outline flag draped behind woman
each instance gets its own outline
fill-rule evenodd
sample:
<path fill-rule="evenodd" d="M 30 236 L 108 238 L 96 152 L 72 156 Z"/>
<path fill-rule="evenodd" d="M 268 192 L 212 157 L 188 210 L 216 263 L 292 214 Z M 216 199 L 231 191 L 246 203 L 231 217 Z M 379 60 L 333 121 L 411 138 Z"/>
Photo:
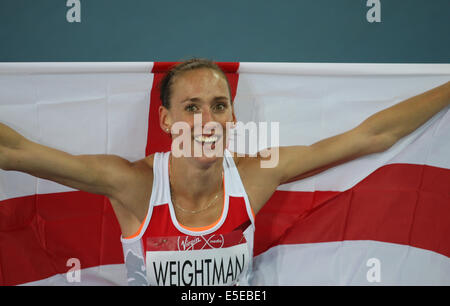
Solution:
<path fill-rule="evenodd" d="M 256 218 L 254 273 L 253 284 L 258 285 L 340 284 L 367 285 L 450 284 L 450 127 L 450 113 L 447 107 L 415 132 L 400 141 L 387 151 L 360 158 L 337 166 L 305 179 L 280 186 Z M 74 154 L 116 154 L 134 162 L 152 153 L 171 149 L 169 139 L 160 129 L 157 110 L 160 104 L 158 82 L 171 63 L 13 63 L 0 65 L 0 120 L 31 140 Z M 231 85 L 237 119 L 245 123 L 279 122 L 278 145 L 307 145 L 353 128 L 375 112 L 446 82 L 450 77 L 450 65 L 313 64 L 225 63 L 220 66 L 225 70 Z M 74 190 L 52 182 L 13 171 L 0 171 L 0 285 L 29 284 L 127 284 L 120 241 L 120 230 L 109 202 L 105 197 Z"/>

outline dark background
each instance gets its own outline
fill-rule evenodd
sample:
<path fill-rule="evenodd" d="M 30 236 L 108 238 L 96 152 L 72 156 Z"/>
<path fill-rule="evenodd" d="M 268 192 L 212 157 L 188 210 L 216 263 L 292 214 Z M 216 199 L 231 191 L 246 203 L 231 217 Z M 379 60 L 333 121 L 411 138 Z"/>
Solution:
<path fill-rule="evenodd" d="M 370 23 L 366 20 L 367 0 L 158 0 L 81 0 L 81 23 L 69 23 L 66 19 L 67 8 L 65 0 L 0 0 L 0 61 L 6 62 L 51 61 L 177 61 L 194 56 L 205 57 L 218 61 L 265 62 L 363 62 L 386 63 L 450 63 L 450 0 L 381 0 L 381 23 Z"/>

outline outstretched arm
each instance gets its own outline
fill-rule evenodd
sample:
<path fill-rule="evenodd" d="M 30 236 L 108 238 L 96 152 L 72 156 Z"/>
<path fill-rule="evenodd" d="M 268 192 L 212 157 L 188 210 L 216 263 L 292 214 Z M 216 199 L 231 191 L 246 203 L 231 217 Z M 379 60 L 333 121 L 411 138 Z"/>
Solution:
<path fill-rule="evenodd" d="M 399 103 L 375 114 L 368 118 L 355 128 L 346 132 L 320 141 L 309 146 L 292 146 L 279 148 L 279 161 L 277 166 L 273 168 L 262 169 L 259 165 L 261 158 L 248 158 L 241 165 L 244 184 L 256 200 L 252 204 L 255 211 L 259 210 L 278 185 L 303 178 L 322 171 L 328 168 L 365 155 L 383 151 L 389 148 L 401 138 L 412 132 L 441 110 L 450 104 L 450 81 L 440 86 Z M 259 183 L 259 188 L 253 185 Z"/>
<path fill-rule="evenodd" d="M 47 179 L 77 189 L 103 195 L 113 197 L 116 191 L 116 186 L 121 186 L 121 180 L 125 181 L 124 179 L 128 169 L 132 167 L 131 163 L 119 157 L 110 155 L 80 155 L 76 156 L 30 141 L 12 129 L 5 125 L 0 123 L 0 168 L 6 170 L 21 171 L 37 177 Z"/>
<path fill-rule="evenodd" d="M 325 139 L 306 147 L 287 147 L 281 149 L 279 174 L 281 183 L 294 180 L 308 172 L 325 168 L 362 156 L 387 150 L 399 140 L 414 131 L 441 110 L 450 104 L 450 81 L 438 87 L 408 99 L 375 114 L 368 118 L 355 128 L 342 134 Z M 299 164 L 294 161 L 305 159 L 309 162 L 303 162 L 298 167 L 289 167 L 288 164 Z"/>
<path fill-rule="evenodd" d="M 148 186 L 152 184 L 153 176 L 151 169 L 145 159 L 132 163 L 120 157 L 112 155 L 73 155 L 30 141 L 9 127 L 0 123 L 0 169 L 18 171 L 30 174 L 37 177 L 47 179 L 76 189 L 106 196 L 110 199 L 113 208 L 122 230 L 123 235 L 127 236 L 135 233 L 146 213 L 145 207 L 141 203 L 149 202 L 144 191 L 148 190 Z"/>

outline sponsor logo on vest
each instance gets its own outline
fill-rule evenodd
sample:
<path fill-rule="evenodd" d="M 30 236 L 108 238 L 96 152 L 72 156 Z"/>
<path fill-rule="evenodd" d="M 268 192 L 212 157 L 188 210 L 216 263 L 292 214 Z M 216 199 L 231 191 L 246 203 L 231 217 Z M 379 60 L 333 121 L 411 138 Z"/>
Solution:
<path fill-rule="evenodd" d="M 224 238 L 222 234 L 214 234 L 210 236 L 190 236 L 178 237 L 178 250 L 183 251 L 187 250 L 215 248 L 222 248 L 224 244 Z"/>

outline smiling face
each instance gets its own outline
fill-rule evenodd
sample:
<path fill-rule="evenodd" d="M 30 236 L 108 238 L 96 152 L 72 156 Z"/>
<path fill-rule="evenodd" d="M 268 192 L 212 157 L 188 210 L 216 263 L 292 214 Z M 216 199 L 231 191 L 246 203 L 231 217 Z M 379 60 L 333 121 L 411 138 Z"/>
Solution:
<path fill-rule="evenodd" d="M 209 154 L 194 155 L 195 150 L 203 152 L 208 148 L 215 149 L 219 144 L 221 149 L 226 147 L 227 133 L 227 122 L 233 122 L 235 119 L 232 103 L 227 82 L 222 74 L 212 69 L 206 68 L 200 68 L 181 73 L 174 78 L 171 88 L 171 92 L 170 105 L 169 109 L 162 107 L 160 109 L 160 123 L 163 130 L 172 129 L 174 124 L 182 122 L 189 128 L 191 147 L 191 156 L 196 156 L 196 160 L 203 163 L 210 163 L 216 160 L 218 156 L 205 156 Z M 172 137 L 187 136 L 172 130 Z"/>

